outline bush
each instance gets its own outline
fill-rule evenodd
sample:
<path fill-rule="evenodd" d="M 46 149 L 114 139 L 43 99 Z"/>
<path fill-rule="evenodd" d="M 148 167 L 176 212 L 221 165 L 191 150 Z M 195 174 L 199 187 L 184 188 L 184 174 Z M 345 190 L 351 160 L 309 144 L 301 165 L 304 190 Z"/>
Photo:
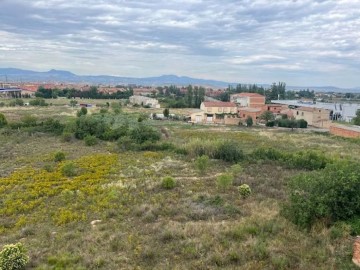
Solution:
<path fill-rule="evenodd" d="M 243 151 L 242 150 L 238 144 L 234 141 L 222 141 L 218 146 L 216 150 L 214 158 L 216 159 L 220 159 L 229 162 L 236 162 L 241 161 L 244 157 Z"/>
<path fill-rule="evenodd" d="M 325 168 L 326 164 L 333 162 L 328 158 L 321 152 L 315 151 L 313 150 L 303 151 L 292 153 L 285 153 L 273 148 L 257 148 L 251 155 L 252 158 L 256 160 L 257 159 L 267 160 L 280 161 L 284 165 L 290 168 L 304 169 L 309 170 L 316 170 Z"/>
<path fill-rule="evenodd" d="M 316 221 L 320 220 L 329 225 L 334 222 L 350 220 L 355 216 L 360 216 L 360 194 L 359 190 L 360 182 L 360 167 L 358 163 L 347 161 L 340 161 L 335 164 L 328 164 L 324 170 L 307 173 L 302 174 L 291 179 L 289 186 L 289 201 L 283 207 L 282 213 L 291 221 L 303 228 L 310 228 Z"/>
<path fill-rule="evenodd" d="M 55 162 L 59 162 L 65 160 L 65 153 L 60 151 L 58 152 L 56 152 L 54 156 L 54 160 Z"/>
<path fill-rule="evenodd" d="M 273 148 L 258 148 L 252 153 L 252 157 L 255 159 L 272 160 L 280 160 L 284 155 L 282 152 Z"/>
<path fill-rule="evenodd" d="M 26 254 L 26 253 L 25 249 L 21 243 L 17 243 L 15 244 L 5 245 L 3 249 L 0 253 L 0 269 L 3 270 L 20 270 L 25 269 L 25 265 L 29 262 L 29 258 Z"/>
<path fill-rule="evenodd" d="M 130 131 L 130 138 L 135 142 L 139 144 L 141 144 L 147 141 L 154 142 L 159 141 L 161 137 L 160 133 L 155 129 L 149 126 L 144 125 L 140 123 L 137 126 Z"/>
<path fill-rule="evenodd" d="M 86 107 L 80 107 L 82 108 L 78 111 L 77 112 L 77 117 L 79 117 L 83 115 L 86 115 L 88 111 Z"/>
<path fill-rule="evenodd" d="M 198 157 L 195 161 L 195 165 L 197 169 L 198 169 L 200 173 L 204 174 L 209 165 L 209 157 L 206 155 L 205 155 Z"/>
<path fill-rule="evenodd" d="M 249 197 L 251 194 L 251 190 L 250 186 L 246 184 L 242 184 L 242 185 L 238 187 L 239 192 L 242 197 L 245 198 Z"/>
<path fill-rule="evenodd" d="M 34 116 L 30 115 L 26 115 L 21 118 L 22 125 L 25 127 L 33 127 L 37 125 L 37 118 Z"/>
<path fill-rule="evenodd" d="M 81 116 L 76 120 L 75 131 L 75 137 L 78 139 L 83 139 L 88 135 L 92 135 L 98 138 L 103 139 L 105 134 L 106 134 L 106 131 L 110 130 L 110 128 L 108 124 L 104 121 L 101 119 L 94 116 Z"/>
<path fill-rule="evenodd" d="M 266 126 L 269 127 L 274 127 L 275 125 L 275 121 L 270 121 L 266 123 Z"/>
<path fill-rule="evenodd" d="M 246 124 L 249 128 L 250 127 L 253 125 L 253 120 L 251 116 L 248 116 L 246 120 Z"/>
<path fill-rule="evenodd" d="M 85 145 L 88 146 L 92 146 L 97 144 L 97 138 L 95 136 L 91 135 L 86 135 L 84 138 Z"/>
<path fill-rule="evenodd" d="M 163 179 L 161 184 L 162 188 L 167 189 L 173 189 L 175 187 L 176 183 L 173 177 L 169 176 L 168 176 L 164 178 Z"/>
<path fill-rule="evenodd" d="M 51 133 L 57 135 L 58 135 L 62 134 L 63 130 L 64 130 L 65 126 L 64 124 L 61 124 L 59 120 L 55 120 L 51 118 L 49 118 L 45 120 L 41 125 L 42 126 L 41 129 L 43 132 Z"/>
<path fill-rule="evenodd" d="M 33 100 L 31 100 L 29 101 L 29 105 L 34 106 L 48 106 L 48 104 L 44 101 L 46 100 L 41 98 L 37 98 Z"/>
<path fill-rule="evenodd" d="M 310 170 L 316 170 L 325 168 L 326 164 L 330 162 L 330 161 L 323 153 L 311 150 L 307 150 L 309 151 L 301 151 L 299 152 L 286 155 L 283 155 L 284 163 L 289 167 Z"/>
<path fill-rule="evenodd" d="M 139 150 L 144 151 L 162 151 L 173 150 L 175 149 L 175 145 L 169 142 L 165 142 L 161 143 L 157 142 L 148 142 L 148 141 L 139 146 Z"/>
<path fill-rule="evenodd" d="M 19 98 L 15 99 L 15 105 L 22 106 L 24 105 L 24 101 L 21 99 L 17 99 Z"/>
<path fill-rule="evenodd" d="M 5 115 L 1 113 L 0 114 L 0 128 L 1 128 L 7 125 L 7 121 Z"/>
<path fill-rule="evenodd" d="M 74 163 L 70 162 L 65 163 L 62 167 L 61 170 L 61 171 L 63 175 L 68 177 L 72 177 L 77 175 L 77 169 Z"/>
<path fill-rule="evenodd" d="M 308 124 L 306 120 L 302 119 L 301 119 L 297 121 L 297 126 L 300 128 L 307 128 Z"/>
<path fill-rule="evenodd" d="M 230 173 L 235 177 L 239 175 L 239 174 L 243 172 L 243 167 L 239 164 L 235 164 L 231 166 L 229 170 Z"/>
<path fill-rule="evenodd" d="M 217 179 L 216 178 L 218 188 L 224 190 L 230 186 L 231 185 L 232 185 L 234 179 L 233 175 L 229 174 L 222 174 L 218 176 Z"/>

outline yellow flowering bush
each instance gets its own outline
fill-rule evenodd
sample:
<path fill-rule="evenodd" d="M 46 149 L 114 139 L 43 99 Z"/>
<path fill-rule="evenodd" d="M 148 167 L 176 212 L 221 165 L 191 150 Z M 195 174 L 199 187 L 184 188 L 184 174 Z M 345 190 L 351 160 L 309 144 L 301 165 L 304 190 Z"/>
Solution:
<path fill-rule="evenodd" d="M 30 167 L 23 168 L 4 178 L 0 178 L 0 195 L 4 205 L 0 209 L 0 215 L 14 222 L 12 227 L 19 227 L 27 225 L 27 221 L 40 221 L 49 219 L 51 217 L 53 222 L 57 225 L 63 225 L 73 221 L 78 221 L 85 220 L 88 210 L 96 211 L 113 206 L 107 197 L 109 193 L 102 186 L 111 180 L 108 176 L 119 158 L 113 154 L 96 154 L 71 161 L 79 172 L 76 176 L 71 177 L 67 177 L 63 174 L 62 170 L 66 162 L 59 162 L 55 167 L 53 171 L 47 171 L 43 169 L 38 169 Z M 0 233 L 6 231 L 6 229 L 0 229 Z"/>

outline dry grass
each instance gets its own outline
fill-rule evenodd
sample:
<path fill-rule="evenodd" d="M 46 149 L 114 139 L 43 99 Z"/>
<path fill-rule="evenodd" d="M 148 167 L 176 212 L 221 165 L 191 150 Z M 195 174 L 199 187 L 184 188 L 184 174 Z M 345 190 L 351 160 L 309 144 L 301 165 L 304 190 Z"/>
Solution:
<path fill-rule="evenodd" d="M 308 269 L 355 269 L 351 263 L 351 239 L 347 233 L 335 238 L 331 235 L 331 229 L 320 224 L 310 232 L 301 231 L 279 214 L 281 204 L 286 198 L 286 184 L 288 179 L 301 171 L 285 169 L 277 164 L 259 162 L 242 164 L 244 171 L 234 178 L 234 184 L 225 190 L 218 190 L 215 178 L 220 174 L 227 172 L 232 164 L 212 159 L 209 169 L 201 176 L 190 158 L 170 152 L 116 152 L 117 160 L 111 167 L 108 174 L 98 183 L 102 196 L 93 194 L 71 206 L 78 211 L 87 210 L 85 218 L 59 225 L 44 218 L 47 213 L 57 213 L 59 208 L 71 207 L 64 201 L 64 194 L 48 196 L 46 200 L 47 208 L 41 211 L 30 211 L 27 215 L 27 221 L 12 227 L 10 222 L 2 222 L 3 230 L 0 236 L 0 245 L 21 241 L 27 247 L 30 257 L 29 269 Z M 318 134 L 278 130 L 212 127 L 191 126 L 185 123 L 155 121 L 156 126 L 166 126 L 169 136 L 168 141 L 180 145 L 194 138 L 214 140 L 226 138 L 239 141 L 247 154 L 257 147 L 264 146 L 275 147 L 284 151 L 302 150 L 312 148 L 319 149 L 330 155 L 358 158 L 355 154 L 360 152 L 360 146 L 349 141 Z M 116 151 L 115 143 L 103 143 L 88 148 L 81 141 L 63 142 L 59 138 L 42 134 L 31 136 L 20 132 L 15 136 L 0 135 L 0 191 L 2 181 L 24 166 L 40 169 L 49 164 L 54 153 L 61 150 L 66 154 L 67 161 L 73 161 L 97 154 L 107 155 Z M 15 120 L 24 113 L 37 114 L 41 117 L 71 113 L 71 108 L 59 107 L 48 107 L 36 112 L 34 108 L 19 111 L 2 108 L 8 117 Z M 242 199 L 236 187 L 243 183 L 249 184 L 253 193 L 248 199 Z M 171 175 L 177 183 L 174 189 L 166 190 L 161 187 L 162 177 Z M 94 226 L 90 225 L 92 220 L 102 220 Z M 27 193 L 25 186 L 21 192 Z M 18 213 L 17 218 L 21 217 L 22 213 Z"/>

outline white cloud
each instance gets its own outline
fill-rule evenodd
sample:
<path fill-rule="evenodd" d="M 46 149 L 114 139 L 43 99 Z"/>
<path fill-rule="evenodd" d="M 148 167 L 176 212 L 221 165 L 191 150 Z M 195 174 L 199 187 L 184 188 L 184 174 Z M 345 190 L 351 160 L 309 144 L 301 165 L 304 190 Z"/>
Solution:
<path fill-rule="evenodd" d="M 11 65 L 17 67 L 38 69 L 43 68 L 61 68 L 84 74 L 88 72 L 92 74 L 117 74 L 127 76 L 145 76 L 175 73 L 179 75 L 200 76 L 204 78 L 254 83 L 259 82 L 286 81 L 288 85 L 294 83 L 307 84 L 333 84 L 347 86 L 360 86 L 358 69 L 360 62 L 360 1 L 341 0 L 337 1 L 293 0 L 232 0 L 226 1 L 206 0 L 153 0 L 149 1 L 109 0 L 37 0 L 33 1 L 17 0 L 3 0 L 0 11 L 1 66 Z"/>

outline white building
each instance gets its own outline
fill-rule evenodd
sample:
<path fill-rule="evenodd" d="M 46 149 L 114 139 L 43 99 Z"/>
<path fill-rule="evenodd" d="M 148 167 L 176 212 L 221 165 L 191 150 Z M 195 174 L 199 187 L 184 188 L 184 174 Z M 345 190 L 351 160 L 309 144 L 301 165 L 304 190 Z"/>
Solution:
<path fill-rule="evenodd" d="M 144 106 L 148 106 L 152 108 L 160 108 L 160 105 L 158 100 L 156 99 L 144 96 L 133 96 L 129 97 L 130 104 L 136 104 Z"/>

